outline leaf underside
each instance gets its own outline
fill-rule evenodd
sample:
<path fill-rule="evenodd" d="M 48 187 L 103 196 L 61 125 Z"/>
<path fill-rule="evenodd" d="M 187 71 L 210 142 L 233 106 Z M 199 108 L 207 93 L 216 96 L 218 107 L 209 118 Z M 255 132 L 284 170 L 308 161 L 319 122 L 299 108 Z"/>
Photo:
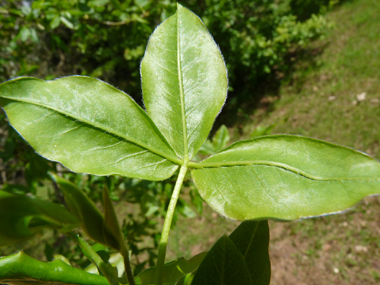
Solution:
<path fill-rule="evenodd" d="M 81 76 L 72 76 L 50 81 L 45 81 L 33 78 L 20 78 L 6 82 L 0 85 L 0 104 L 4 109 L 11 124 L 38 153 L 51 160 L 58 161 L 73 171 L 102 175 L 118 174 L 133 177 L 154 180 L 160 180 L 170 177 L 178 167 L 173 161 L 177 161 L 176 155 L 149 117 L 129 96 L 113 87 L 99 80 Z"/>
<path fill-rule="evenodd" d="M 178 4 L 177 12 L 158 27 L 150 38 L 141 66 L 142 83 L 144 102 L 148 113 L 172 146 L 180 158 L 192 158 L 208 136 L 215 118 L 223 105 L 226 98 L 227 88 L 227 77 L 226 68 L 220 51 L 203 23 L 197 16 L 187 9 Z"/>
<path fill-rule="evenodd" d="M 203 161 L 192 170 L 192 177 L 203 199 L 222 215 L 235 220 L 266 219 L 292 220 L 300 218 L 328 214 L 341 211 L 352 206 L 366 196 L 380 193 L 380 163 L 376 160 L 355 150 L 318 140 L 298 136 L 284 135 L 268 136 L 236 143 L 217 154 Z"/>

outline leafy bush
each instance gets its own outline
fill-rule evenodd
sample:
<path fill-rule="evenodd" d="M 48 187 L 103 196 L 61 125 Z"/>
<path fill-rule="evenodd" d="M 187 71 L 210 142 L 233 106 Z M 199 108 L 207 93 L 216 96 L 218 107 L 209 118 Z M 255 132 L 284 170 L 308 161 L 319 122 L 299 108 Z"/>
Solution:
<path fill-rule="evenodd" d="M 175 11 L 175 1 L 162 1 L 142 0 L 138 1 L 100 0 L 84 1 L 37 0 L 32 2 L 10 0 L 3 3 L 0 15 L 0 37 L 2 45 L 0 52 L 0 80 L 22 75 L 33 74 L 43 78 L 53 75 L 60 76 L 74 73 L 98 77 L 117 86 L 123 90 L 127 89 L 133 97 L 138 98 L 141 94 L 138 69 L 139 63 L 143 55 L 148 38 L 160 21 L 165 19 Z M 325 1 L 283 1 L 267 0 L 252 1 L 240 0 L 236 1 L 218 0 L 194 1 L 184 1 L 185 6 L 193 10 L 201 17 L 219 45 L 228 64 L 230 88 L 234 96 L 251 97 L 253 89 L 260 78 L 273 71 L 285 73 L 287 68 L 284 59 L 290 48 L 305 48 L 311 40 L 321 36 L 329 26 L 324 17 L 318 13 L 329 6 Z M 307 13 L 299 14 L 306 9 L 317 13 Z"/>

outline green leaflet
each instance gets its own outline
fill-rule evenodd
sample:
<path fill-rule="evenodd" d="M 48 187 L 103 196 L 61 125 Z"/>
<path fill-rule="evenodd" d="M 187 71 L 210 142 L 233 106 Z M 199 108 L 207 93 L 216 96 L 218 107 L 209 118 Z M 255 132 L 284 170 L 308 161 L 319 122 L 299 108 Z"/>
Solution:
<path fill-rule="evenodd" d="M 33 237 L 36 232 L 44 228 L 57 228 L 64 232 L 76 227 L 80 224 L 79 223 L 75 216 L 68 211 L 61 205 L 33 198 L 23 195 L 16 195 L 0 190 L 0 246 L 4 246 Z"/>
<path fill-rule="evenodd" d="M 92 274 L 86 272 L 72 267 L 60 260 L 56 260 L 52 262 L 47 263 L 39 261 L 30 257 L 22 252 L 16 254 L 4 257 L 0 257 L 0 283 L 19 285 L 34 284 L 32 285 L 43 284 L 70 284 L 93 285 L 109 285 L 107 279 L 103 276 Z"/>
<path fill-rule="evenodd" d="M 243 220 L 271 218 L 282 220 L 291 220 L 304 217 L 315 216 L 341 211 L 352 206 L 366 196 L 380 193 L 380 163 L 374 159 L 360 152 L 344 147 L 318 140 L 298 136 L 284 135 L 262 137 L 236 143 L 219 153 L 198 164 L 192 163 L 188 166 L 195 167 L 192 171 L 192 176 L 201 195 L 217 212 L 231 219 Z"/>
<path fill-rule="evenodd" d="M 119 174 L 127 176 L 153 180 L 160 180 L 170 177 L 177 168 L 178 160 L 173 151 L 149 117 L 129 96 L 113 87 L 99 80 L 87 77 L 73 76 L 50 81 L 31 78 L 20 78 L 6 82 L 0 85 L 0 104 L 5 110 L 11 124 L 32 146 L 39 153 L 46 158 L 60 162 L 74 171 L 102 175 Z"/>
<path fill-rule="evenodd" d="M 204 25 L 198 17 L 190 11 L 178 4 L 176 13 L 159 26 L 151 36 L 141 66 L 142 86 L 145 106 L 152 119 L 174 149 L 180 158 L 191 159 L 209 135 L 212 125 L 226 98 L 227 88 L 227 79 L 226 68 L 221 53 Z"/>
<path fill-rule="evenodd" d="M 196 272 L 192 284 L 197 285 L 247 285 L 252 284 L 249 271 L 242 255 L 228 236 L 222 236 L 214 245 L 203 260 Z"/>
<path fill-rule="evenodd" d="M 249 271 L 252 282 L 252 285 L 270 285 L 271 267 L 269 255 L 269 233 L 268 220 L 263 221 L 247 221 L 243 222 L 230 234 L 229 238 L 235 245 L 243 256 L 245 262 Z"/>

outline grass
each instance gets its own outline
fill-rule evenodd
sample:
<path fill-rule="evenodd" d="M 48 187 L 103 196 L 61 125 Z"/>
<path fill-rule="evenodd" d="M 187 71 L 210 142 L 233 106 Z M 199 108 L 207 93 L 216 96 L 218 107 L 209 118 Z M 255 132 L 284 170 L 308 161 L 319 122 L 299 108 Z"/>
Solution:
<path fill-rule="evenodd" d="M 248 138 L 250 133 L 259 126 L 267 126 L 278 123 L 272 133 L 298 134 L 321 139 L 358 149 L 380 159 L 380 16 L 380 1 L 373 0 L 347 1 L 327 16 L 335 24 L 335 28 L 324 39 L 314 43 L 313 49 L 317 51 L 324 47 L 321 53 L 314 58 L 316 66 L 300 61 L 290 79 L 283 83 L 279 93 L 262 99 L 262 108 L 258 108 L 253 114 L 246 114 L 247 119 L 243 125 L 243 134 L 241 138 Z M 323 284 L 380 284 L 380 197 L 368 197 L 358 205 L 342 214 L 287 223 L 270 222 L 271 232 L 270 252 L 272 264 L 272 284 L 318 285 Z M 189 257 L 201 251 L 206 251 L 223 234 L 231 232 L 236 226 L 236 222 L 227 221 L 206 208 L 203 217 L 193 220 L 179 221 L 171 236 L 169 247 L 171 251 L 168 257 L 181 256 Z"/>

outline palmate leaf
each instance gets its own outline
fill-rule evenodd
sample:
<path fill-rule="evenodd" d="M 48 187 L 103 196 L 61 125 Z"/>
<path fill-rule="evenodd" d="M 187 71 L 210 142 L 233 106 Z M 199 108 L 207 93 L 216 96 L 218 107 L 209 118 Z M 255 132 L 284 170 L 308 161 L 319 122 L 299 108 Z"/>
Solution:
<path fill-rule="evenodd" d="M 172 146 L 179 157 L 191 159 L 209 135 L 212 125 L 226 98 L 227 88 L 227 77 L 226 68 L 221 53 L 201 20 L 192 12 L 178 4 L 176 14 L 170 17 L 156 29 L 149 41 L 141 66 L 142 83 L 144 102 L 148 113 Z"/>
<path fill-rule="evenodd" d="M 11 124 L 38 153 L 51 160 L 58 161 L 74 171 L 102 175 L 118 174 L 126 176 L 155 180 L 160 180 L 170 177 L 177 168 L 178 161 L 174 152 L 147 114 L 126 94 L 99 80 L 81 76 L 72 76 L 50 81 L 31 78 L 20 78 L 0 84 L 0 104 L 4 109 Z"/>
<path fill-rule="evenodd" d="M 35 233 L 44 228 L 54 228 L 59 229 L 64 232 L 79 226 L 79 222 L 76 217 L 61 205 L 29 197 L 25 195 L 16 195 L 0 190 L 0 246 L 4 246 L 33 237 Z"/>
<path fill-rule="evenodd" d="M 269 218 L 283 220 L 291 220 L 304 217 L 315 216 L 341 211 L 352 206 L 366 196 L 380 193 L 380 162 L 360 152 L 344 147 L 318 140 L 298 136 L 284 135 L 260 137 L 259 138 L 235 143 L 226 149 L 198 164 L 192 163 L 192 176 L 200 194 L 208 204 L 221 214 L 229 218 L 239 220 L 260 219 Z"/>

